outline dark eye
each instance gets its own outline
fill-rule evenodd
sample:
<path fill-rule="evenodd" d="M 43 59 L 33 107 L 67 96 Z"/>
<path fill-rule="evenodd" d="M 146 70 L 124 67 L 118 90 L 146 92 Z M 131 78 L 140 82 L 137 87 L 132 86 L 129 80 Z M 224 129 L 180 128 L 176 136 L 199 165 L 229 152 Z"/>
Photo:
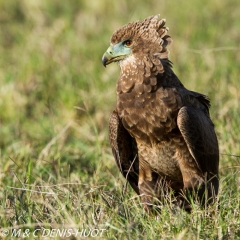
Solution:
<path fill-rule="evenodd" d="M 124 43 L 125 46 L 130 47 L 132 45 L 133 41 L 131 40 L 126 40 Z"/>

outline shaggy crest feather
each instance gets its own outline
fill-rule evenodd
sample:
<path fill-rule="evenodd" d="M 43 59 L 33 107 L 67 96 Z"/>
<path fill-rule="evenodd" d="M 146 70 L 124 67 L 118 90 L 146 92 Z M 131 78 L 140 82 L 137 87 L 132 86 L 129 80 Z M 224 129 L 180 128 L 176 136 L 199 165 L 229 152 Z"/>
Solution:
<path fill-rule="evenodd" d="M 138 47 L 143 47 L 140 43 L 148 41 L 150 51 L 151 49 L 150 56 L 152 53 L 153 61 L 155 57 L 157 58 L 168 58 L 170 52 L 167 48 L 172 42 L 171 37 L 167 35 L 169 28 L 165 27 L 164 26 L 167 20 L 163 19 L 158 20 L 160 15 L 154 15 L 156 16 L 151 16 L 147 18 L 142 21 L 138 21 L 126 24 L 126 25 L 115 31 L 110 40 L 112 45 L 124 40 L 131 39 L 138 41 L 137 42 L 135 47 L 137 52 Z M 143 51 L 146 48 L 142 48 Z"/>

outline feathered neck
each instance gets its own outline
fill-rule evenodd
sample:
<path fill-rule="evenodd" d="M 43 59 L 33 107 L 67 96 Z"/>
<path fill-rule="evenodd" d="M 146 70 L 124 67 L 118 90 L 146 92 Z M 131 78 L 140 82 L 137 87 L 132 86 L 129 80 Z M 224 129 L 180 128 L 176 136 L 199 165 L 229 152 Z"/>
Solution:
<path fill-rule="evenodd" d="M 117 87 L 117 92 L 129 92 L 134 85 L 135 84 L 146 84 L 148 83 L 150 78 L 156 78 L 157 75 L 163 75 L 165 71 L 168 72 L 171 70 L 171 62 L 167 59 L 160 59 L 155 56 L 151 58 L 146 56 L 142 59 L 138 59 L 133 56 L 129 56 L 129 57 L 125 59 L 119 63 L 121 71 L 120 74 Z"/>

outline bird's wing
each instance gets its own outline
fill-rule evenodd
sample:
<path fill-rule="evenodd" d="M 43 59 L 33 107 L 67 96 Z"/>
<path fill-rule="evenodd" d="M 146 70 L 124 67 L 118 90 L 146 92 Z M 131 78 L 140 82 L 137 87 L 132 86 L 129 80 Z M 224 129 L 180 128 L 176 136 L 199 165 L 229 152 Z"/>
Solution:
<path fill-rule="evenodd" d="M 109 122 L 109 136 L 113 154 L 115 158 L 115 160 L 119 169 L 123 175 L 128 181 L 137 194 L 139 194 L 138 183 L 138 172 L 139 166 L 137 151 L 137 145 L 135 139 L 131 137 L 131 136 L 122 124 L 121 120 L 118 115 L 119 114 L 115 111 L 114 110 L 110 117 Z"/>
<path fill-rule="evenodd" d="M 209 177 L 218 175 L 219 155 L 218 143 L 216 135 L 214 130 L 214 126 L 204 106 L 197 108 L 191 105 L 187 105 L 182 107 L 179 111 L 177 118 L 177 124 L 182 135 L 186 143 L 191 154 L 195 160 L 200 169 L 203 173 L 207 172 L 211 175 Z"/>

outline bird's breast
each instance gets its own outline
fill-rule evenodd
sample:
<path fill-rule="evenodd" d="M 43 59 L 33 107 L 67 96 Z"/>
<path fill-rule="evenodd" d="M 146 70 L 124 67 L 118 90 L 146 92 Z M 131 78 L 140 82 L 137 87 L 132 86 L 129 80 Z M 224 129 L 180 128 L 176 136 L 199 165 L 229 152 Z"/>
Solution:
<path fill-rule="evenodd" d="M 151 92 L 144 92 L 141 94 L 136 95 L 135 91 L 124 93 L 118 95 L 117 109 L 120 117 L 124 126 L 134 138 L 144 140 L 147 144 L 151 144 L 154 142 L 158 142 L 164 140 L 166 136 L 170 132 L 176 127 L 176 117 L 178 109 L 174 105 L 177 100 L 169 98 L 169 92 L 160 89 L 159 91 Z M 172 106 L 169 107 L 169 103 L 173 102 Z"/>

